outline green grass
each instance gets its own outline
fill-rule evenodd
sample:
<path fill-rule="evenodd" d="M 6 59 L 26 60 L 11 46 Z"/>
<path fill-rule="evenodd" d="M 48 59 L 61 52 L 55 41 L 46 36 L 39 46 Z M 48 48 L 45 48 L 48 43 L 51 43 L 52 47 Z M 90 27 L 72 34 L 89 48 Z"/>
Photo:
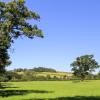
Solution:
<path fill-rule="evenodd" d="M 100 100 L 100 82 L 99 80 L 95 80 L 93 81 L 76 82 L 68 81 L 41 81 L 25 82 L 15 82 L 3 83 L 4 86 L 0 89 L 0 100 Z"/>

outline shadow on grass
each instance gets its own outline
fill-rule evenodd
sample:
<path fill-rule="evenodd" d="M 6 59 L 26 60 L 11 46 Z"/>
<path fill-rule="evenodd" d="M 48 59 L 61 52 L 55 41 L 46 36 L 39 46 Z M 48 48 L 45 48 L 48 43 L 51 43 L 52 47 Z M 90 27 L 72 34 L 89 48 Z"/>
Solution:
<path fill-rule="evenodd" d="M 72 83 L 82 83 L 93 82 L 90 80 L 83 80 L 85 81 L 77 80 L 72 80 Z"/>
<path fill-rule="evenodd" d="M 49 91 L 41 90 L 0 90 L 0 96 L 5 97 L 13 96 L 20 95 L 25 95 L 31 93 L 42 93 L 40 94 L 45 93 L 53 93 L 53 91 Z"/>
<path fill-rule="evenodd" d="M 76 83 L 80 83 L 80 80 L 74 80 L 71 82 Z"/>
<path fill-rule="evenodd" d="M 63 97 L 51 99 L 22 99 L 25 100 L 100 100 L 100 96 L 95 97 L 97 96 L 76 96 L 74 97 Z"/>

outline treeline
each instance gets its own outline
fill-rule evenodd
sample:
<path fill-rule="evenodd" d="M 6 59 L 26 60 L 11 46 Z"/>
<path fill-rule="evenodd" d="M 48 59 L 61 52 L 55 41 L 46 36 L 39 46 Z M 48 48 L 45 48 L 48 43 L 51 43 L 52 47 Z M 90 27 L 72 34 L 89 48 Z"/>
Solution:
<path fill-rule="evenodd" d="M 23 68 L 14 69 L 14 72 L 18 72 L 27 71 L 28 70 L 28 71 L 41 72 L 56 72 L 56 70 L 51 68 L 40 67 L 36 67 L 32 69 L 25 69 L 26 68 L 22 69 Z"/>
<path fill-rule="evenodd" d="M 63 77 L 58 77 L 55 75 L 51 76 L 50 73 L 57 73 L 57 71 L 55 69 L 42 67 L 37 67 L 36 69 L 36 67 L 32 69 L 26 69 L 20 68 L 9 71 L 6 71 L 6 74 L 5 74 L 1 76 L 0 77 L 0 81 L 4 82 L 13 81 L 43 81 L 46 80 L 44 81 L 48 80 L 46 81 L 53 80 L 65 80 L 67 76 L 65 75 L 61 76 Z M 42 75 L 38 75 L 43 72 L 47 72 L 47 74 L 43 73 Z"/>
<path fill-rule="evenodd" d="M 74 76 L 72 73 L 66 73 L 68 72 L 64 73 L 62 71 L 62 73 L 55 70 L 55 69 L 40 67 L 36 68 L 30 69 L 24 69 L 20 68 L 9 71 L 6 71 L 6 74 L 2 74 L 4 75 L 0 76 L 0 80 L 1 82 L 5 82 L 14 81 L 12 82 L 16 81 L 14 82 L 19 81 L 62 81 L 66 80 L 64 81 L 69 80 L 79 80 L 79 77 Z M 99 73 L 95 75 L 93 74 L 89 74 L 86 76 L 86 80 L 99 80 L 100 78 L 100 71 Z"/>
<path fill-rule="evenodd" d="M 58 81 L 62 80 L 60 81 L 64 80 L 68 80 L 66 77 L 68 76 L 64 75 L 61 77 L 57 77 L 55 74 L 52 78 L 52 76 L 48 74 L 44 75 L 38 75 L 37 73 L 29 71 L 26 71 L 22 74 L 15 72 L 7 71 L 6 74 L 1 76 L 0 79 L 1 82 L 8 82 L 11 81 L 16 82 L 20 81 L 18 82 L 23 81 L 55 81 L 60 80 Z"/>
<path fill-rule="evenodd" d="M 44 75 L 46 74 L 43 75 L 39 75 L 38 76 L 39 72 L 35 72 L 27 70 L 24 72 L 20 72 L 20 73 L 12 71 L 7 71 L 6 74 L 5 74 L 1 76 L 0 77 L 0 81 L 3 82 L 7 82 L 11 81 L 15 82 L 26 81 L 60 81 L 75 80 L 81 80 L 79 78 L 73 75 L 74 76 L 67 76 L 67 74 L 65 75 L 61 75 L 63 76 L 59 77 L 56 75 L 55 74 L 52 78 L 52 76 L 48 74 Z M 99 73 L 95 75 L 91 74 L 87 75 L 86 80 L 100 80 L 100 71 Z"/>

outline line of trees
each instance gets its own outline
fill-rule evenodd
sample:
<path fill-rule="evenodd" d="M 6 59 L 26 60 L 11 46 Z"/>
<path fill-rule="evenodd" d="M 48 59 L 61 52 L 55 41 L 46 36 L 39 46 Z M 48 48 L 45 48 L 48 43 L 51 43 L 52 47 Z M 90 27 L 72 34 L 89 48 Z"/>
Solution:
<path fill-rule="evenodd" d="M 21 68 L 9 71 L 6 71 L 6 74 L 2 74 L 2 76 L 0 76 L 0 80 L 1 82 L 16 81 L 14 82 L 19 81 L 58 81 L 56 80 L 60 81 L 64 80 L 62 81 L 73 80 L 79 80 L 82 78 L 73 74 L 72 76 L 68 77 L 66 72 L 66 75 L 61 75 L 63 76 L 59 77 L 56 75 L 55 74 L 52 78 L 52 74 L 51 75 L 47 73 L 46 75 L 44 72 L 44 75 L 38 75 L 39 73 L 43 73 L 41 72 L 36 71 L 36 72 L 30 69 L 19 69 Z M 100 72 L 99 72 L 96 74 L 95 75 L 90 73 L 86 74 L 85 79 L 88 80 L 100 80 Z M 56 72 L 58 71 L 54 72 L 53 73 L 58 73 Z M 51 73 L 53 72 L 49 72 Z"/>
<path fill-rule="evenodd" d="M 25 69 L 21 68 L 14 69 L 14 72 L 22 72 L 23 71 L 24 72 L 28 70 L 30 71 L 39 72 L 56 72 L 56 70 L 52 68 L 40 67 L 36 67 L 32 69 L 28 69 L 24 68 Z"/>
<path fill-rule="evenodd" d="M 56 72 L 56 70 L 51 68 L 40 67 L 36 68 L 36 67 L 32 69 L 30 69 L 36 72 Z"/>
<path fill-rule="evenodd" d="M 41 81 L 48 80 L 46 81 L 59 80 L 67 80 L 66 76 L 64 74 L 63 77 L 59 77 L 59 78 L 55 75 L 54 74 L 52 78 L 52 75 L 49 73 L 57 73 L 57 71 L 56 70 L 51 68 L 37 67 L 38 68 L 28 69 L 24 69 L 20 68 L 9 71 L 6 71 L 6 74 L 3 74 L 0 78 L 2 79 L 0 80 L 5 82 L 10 81 Z M 43 74 L 41 75 L 39 75 L 40 72 L 41 73 Z M 46 73 L 42 73 L 43 72 L 48 72 Z"/>

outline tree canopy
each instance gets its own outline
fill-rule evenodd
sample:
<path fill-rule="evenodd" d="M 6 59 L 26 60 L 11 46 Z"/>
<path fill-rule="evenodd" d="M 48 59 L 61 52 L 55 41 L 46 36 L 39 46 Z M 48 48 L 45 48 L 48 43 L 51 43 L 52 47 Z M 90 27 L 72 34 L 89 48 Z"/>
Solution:
<path fill-rule="evenodd" d="M 95 69 L 100 67 L 97 61 L 95 60 L 93 55 L 82 55 L 84 56 L 77 57 L 75 61 L 71 64 L 73 73 L 74 75 L 80 77 L 82 81 L 83 80 L 84 80 L 86 76 L 87 75 L 91 72 L 95 70 Z"/>
<path fill-rule="evenodd" d="M 56 70 L 51 68 L 39 67 L 36 68 L 36 67 L 32 69 L 30 69 L 36 72 L 56 72 Z"/>
<path fill-rule="evenodd" d="M 5 3 L 0 1 L 0 72 L 4 71 L 6 65 L 7 66 L 12 62 L 8 59 L 10 58 L 8 53 L 8 49 L 10 48 L 12 43 L 14 43 L 14 40 L 20 37 L 20 36 L 24 36 L 32 39 L 36 36 L 39 37 L 43 37 L 43 35 L 42 30 L 38 28 L 36 24 L 32 25 L 33 24 L 28 23 L 28 20 L 35 20 L 39 21 L 40 20 L 40 16 L 35 12 L 28 9 L 25 5 L 25 0 L 13 0 L 13 1 Z"/>

